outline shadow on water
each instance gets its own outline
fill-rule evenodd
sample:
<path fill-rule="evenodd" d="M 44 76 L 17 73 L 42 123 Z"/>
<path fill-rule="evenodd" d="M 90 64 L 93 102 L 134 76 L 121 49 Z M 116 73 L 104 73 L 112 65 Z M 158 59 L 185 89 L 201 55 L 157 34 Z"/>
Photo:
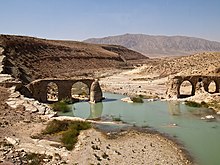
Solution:
<path fill-rule="evenodd" d="M 117 99 L 109 98 L 104 98 L 106 99 L 102 100 L 102 102 L 110 102 L 117 101 Z"/>

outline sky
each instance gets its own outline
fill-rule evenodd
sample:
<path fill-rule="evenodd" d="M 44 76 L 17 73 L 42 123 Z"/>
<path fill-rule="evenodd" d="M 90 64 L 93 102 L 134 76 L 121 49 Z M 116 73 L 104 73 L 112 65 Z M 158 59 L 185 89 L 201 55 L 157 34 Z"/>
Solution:
<path fill-rule="evenodd" d="M 5 34 L 24 35 L 50 39 L 83 40 L 90 38 L 104 37 L 125 34 L 125 33 L 155 35 L 165 35 L 170 36 L 177 35 L 197 37 L 220 42 L 220 0 L 0 0 L 0 34 Z"/>

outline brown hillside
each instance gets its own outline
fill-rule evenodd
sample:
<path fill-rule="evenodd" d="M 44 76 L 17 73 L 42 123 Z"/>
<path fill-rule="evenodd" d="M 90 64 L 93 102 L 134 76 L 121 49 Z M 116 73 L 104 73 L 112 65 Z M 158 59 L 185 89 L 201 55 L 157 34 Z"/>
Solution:
<path fill-rule="evenodd" d="M 144 59 L 148 58 L 141 54 L 121 46 L 113 45 L 102 45 L 90 44 L 81 42 L 71 41 L 49 40 L 22 36 L 0 35 L 0 47 L 5 48 L 3 53 L 6 57 L 4 60 L 4 73 L 12 74 L 16 78 L 20 78 L 25 84 L 35 79 L 43 78 L 48 77 L 69 77 L 74 76 L 74 72 L 81 71 L 87 69 L 112 68 L 118 67 L 126 65 L 127 61 L 131 60 L 140 59 Z"/>
<path fill-rule="evenodd" d="M 200 53 L 188 56 L 185 56 L 173 58 L 167 58 L 155 59 L 150 62 L 142 67 L 138 73 L 138 74 L 142 75 L 146 75 L 152 74 L 156 75 L 160 77 L 165 77 L 173 74 L 188 75 L 212 75 L 219 76 L 220 74 L 220 52 L 203 52 L 205 53 Z"/>

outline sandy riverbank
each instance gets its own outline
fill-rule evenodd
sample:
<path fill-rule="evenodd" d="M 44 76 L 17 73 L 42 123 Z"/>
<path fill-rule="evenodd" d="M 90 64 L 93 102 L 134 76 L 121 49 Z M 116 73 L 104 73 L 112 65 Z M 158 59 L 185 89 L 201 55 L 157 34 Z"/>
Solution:
<path fill-rule="evenodd" d="M 74 157 L 78 159 L 73 160 L 73 163 L 84 164 L 123 164 L 121 165 L 130 164 L 136 165 L 139 164 L 176 164 L 183 165 L 188 164 L 192 164 L 189 160 L 187 156 L 183 152 L 175 143 L 157 134 L 145 133 L 134 130 L 126 131 L 120 133 L 113 138 L 93 129 L 91 129 L 81 133 L 79 137 L 79 141 L 76 146 L 72 154 L 73 158 Z"/>

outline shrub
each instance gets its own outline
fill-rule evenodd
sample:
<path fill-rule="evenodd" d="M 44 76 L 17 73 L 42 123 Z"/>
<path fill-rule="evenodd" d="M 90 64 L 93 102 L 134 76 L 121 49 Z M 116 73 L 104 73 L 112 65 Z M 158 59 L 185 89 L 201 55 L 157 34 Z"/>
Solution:
<path fill-rule="evenodd" d="M 202 107 L 202 105 L 196 102 L 192 101 L 185 101 L 185 104 L 192 107 Z"/>
<path fill-rule="evenodd" d="M 67 105 L 69 104 L 65 102 L 67 101 L 62 100 L 60 101 L 55 103 L 51 105 L 51 106 L 54 111 L 57 111 L 65 113 L 70 111 L 70 107 Z"/>
<path fill-rule="evenodd" d="M 64 120 L 65 121 L 54 120 L 52 122 L 51 120 L 48 124 L 46 128 L 43 132 L 43 134 L 52 134 L 60 132 L 68 129 L 69 124 L 68 121 Z"/>
<path fill-rule="evenodd" d="M 79 134 L 79 130 L 73 129 L 69 128 L 71 129 L 69 129 L 62 134 L 61 140 L 64 145 L 67 149 L 68 150 L 72 150 L 77 141 L 77 138 Z"/>
<path fill-rule="evenodd" d="M 202 101 L 201 103 L 202 107 L 208 108 L 209 106 L 206 102 Z"/>
<path fill-rule="evenodd" d="M 66 120 L 62 121 L 54 120 L 50 122 L 49 122 L 46 128 L 43 132 L 43 134 L 54 134 L 58 133 L 61 134 L 61 138 L 60 139 L 63 144 L 68 150 L 72 150 L 74 146 L 77 141 L 77 138 L 81 130 L 85 130 L 91 128 L 91 124 L 87 122 L 77 121 L 70 121 Z"/>
<path fill-rule="evenodd" d="M 141 97 L 137 96 L 138 97 L 131 97 L 131 100 L 135 103 L 143 103 L 143 99 Z"/>

